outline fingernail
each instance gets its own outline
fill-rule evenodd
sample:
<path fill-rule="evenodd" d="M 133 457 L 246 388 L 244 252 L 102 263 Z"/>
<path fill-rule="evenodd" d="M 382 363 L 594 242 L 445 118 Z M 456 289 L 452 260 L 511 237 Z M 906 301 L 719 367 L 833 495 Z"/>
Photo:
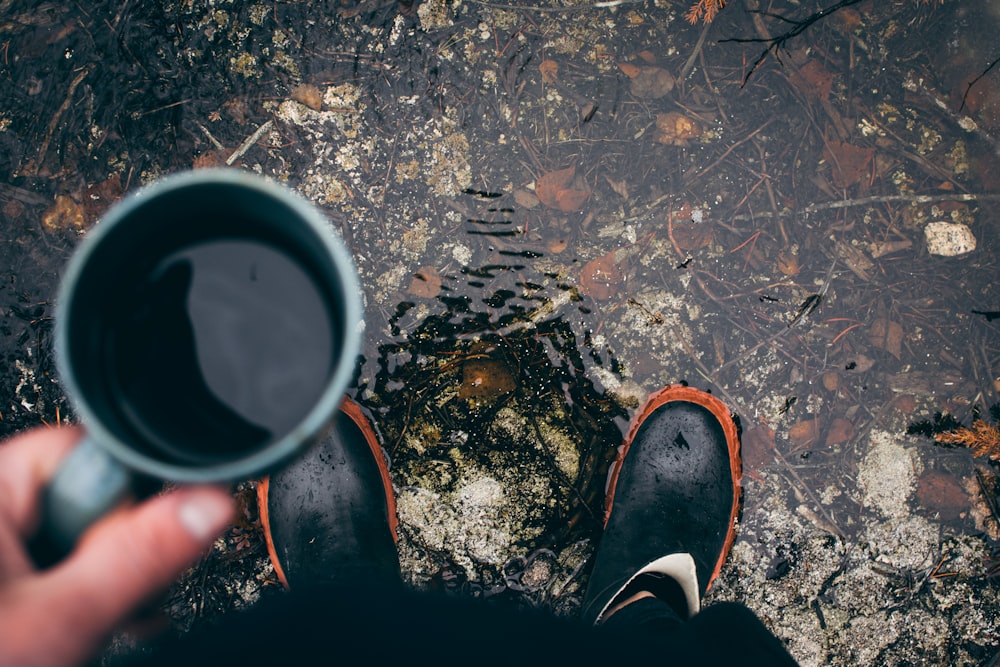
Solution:
<path fill-rule="evenodd" d="M 219 493 L 203 491 L 189 493 L 180 506 L 178 512 L 179 521 L 185 529 L 195 540 L 202 541 L 213 539 L 231 522 L 234 508 L 232 500 L 228 497 Z"/>

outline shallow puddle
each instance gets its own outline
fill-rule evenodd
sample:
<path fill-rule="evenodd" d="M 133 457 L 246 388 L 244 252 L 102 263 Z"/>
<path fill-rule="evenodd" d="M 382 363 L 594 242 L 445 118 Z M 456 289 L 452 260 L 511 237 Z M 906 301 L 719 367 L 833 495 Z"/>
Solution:
<path fill-rule="evenodd" d="M 56 383 L 50 351 L 51 305 L 59 271 L 79 237 L 122 193 L 178 169 L 229 164 L 284 181 L 321 207 L 353 251 L 365 290 L 367 337 L 353 394 L 373 416 L 392 464 L 402 520 L 401 558 L 408 583 L 576 613 L 595 539 L 606 468 L 630 416 L 649 392 L 680 380 L 711 391 L 730 405 L 742 425 L 745 485 L 739 540 L 709 599 L 745 601 L 784 640 L 801 664 L 977 663 L 994 656 L 1000 624 L 992 556 L 998 539 L 990 460 L 906 432 L 908 425 L 946 412 L 968 427 L 997 401 L 1000 360 L 997 227 L 1000 71 L 994 46 L 1000 16 L 990 2 L 848 2 L 829 15 L 816 15 L 823 4 L 732 2 L 709 25 L 686 22 L 686 2 L 363 2 L 258 4 L 195 0 L 148 6 L 99 2 L 86 8 L 12 1 L 0 4 L 0 217 L 7 242 L 0 246 L 3 367 L 0 371 L 0 426 L 4 433 L 73 417 Z M 243 522 L 174 594 L 169 608 L 183 629 L 276 592 L 248 504 Z"/>

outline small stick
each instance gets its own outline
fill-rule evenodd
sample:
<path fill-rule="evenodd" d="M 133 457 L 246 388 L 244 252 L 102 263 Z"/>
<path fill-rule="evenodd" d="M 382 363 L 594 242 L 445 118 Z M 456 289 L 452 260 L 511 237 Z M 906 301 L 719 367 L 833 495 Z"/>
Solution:
<path fill-rule="evenodd" d="M 263 135 L 270 130 L 273 125 L 273 120 L 268 120 L 259 127 L 253 134 L 248 137 L 226 161 L 226 165 L 231 166 L 234 162 L 245 154 Z"/>
<path fill-rule="evenodd" d="M 514 10 L 525 10 L 554 13 L 565 12 L 582 11 L 591 9 L 612 8 L 627 4 L 631 4 L 639 2 L 641 0 L 606 0 L 589 5 L 578 5 L 562 7 L 549 7 L 499 4 L 477 0 L 469 0 L 475 4 L 495 9 Z"/>
<path fill-rule="evenodd" d="M 770 218 L 809 214 L 825 210 L 838 209 L 884 203 L 892 203 L 899 202 L 913 204 L 926 204 L 951 201 L 966 202 L 1000 201 L 1000 194 L 988 193 L 957 193 L 938 195 L 887 195 L 866 197 L 849 200 L 841 200 L 808 205 L 800 209 L 785 209 L 775 213 L 771 211 L 761 211 L 752 215 L 743 214 L 730 217 L 729 221 L 746 221 L 758 218 Z"/>
<path fill-rule="evenodd" d="M 677 77 L 677 81 L 683 82 L 694 66 L 694 62 L 702 51 L 711 23 L 705 23 L 698 40 L 689 57 L 680 71 Z"/>
<path fill-rule="evenodd" d="M 200 128 L 217 150 L 223 150 L 224 147 L 211 133 L 202 123 L 196 121 L 196 125 Z"/>
<path fill-rule="evenodd" d="M 30 163 L 24 168 L 24 173 L 28 175 L 37 175 L 37 172 L 43 161 L 55 130 L 63 114 L 69 107 L 76 89 L 83 79 L 90 73 L 91 69 L 89 66 L 82 69 L 73 80 L 69 86 L 66 98 L 56 111 L 49 125 L 46 135 L 43 140 L 37 157 L 35 163 Z"/>

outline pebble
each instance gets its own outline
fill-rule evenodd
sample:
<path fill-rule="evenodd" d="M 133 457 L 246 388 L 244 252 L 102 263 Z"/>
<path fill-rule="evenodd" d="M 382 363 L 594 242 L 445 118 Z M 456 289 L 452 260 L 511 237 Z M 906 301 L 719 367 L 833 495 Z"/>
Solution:
<path fill-rule="evenodd" d="M 942 221 L 929 222 L 925 228 L 925 234 L 929 254 L 949 257 L 963 255 L 976 250 L 976 239 L 971 230 L 967 225 Z"/>

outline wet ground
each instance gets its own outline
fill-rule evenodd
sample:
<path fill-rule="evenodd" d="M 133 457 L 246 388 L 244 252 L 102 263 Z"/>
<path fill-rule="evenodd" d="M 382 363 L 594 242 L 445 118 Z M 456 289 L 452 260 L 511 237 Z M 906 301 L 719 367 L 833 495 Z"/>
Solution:
<path fill-rule="evenodd" d="M 355 254 L 366 296 L 367 340 L 353 395 L 372 413 L 391 461 L 401 517 L 401 556 L 407 584 L 547 608 L 563 616 L 576 613 L 598 530 L 595 517 L 607 465 L 630 415 L 650 391 L 679 380 L 713 391 L 733 408 L 743 428 L 745 491 L 738 543 L 707 601 L 740 600 L 756 611 L 802 664 L 991 664 L 1000 644 L 994 463 L 964 447 L 946 448 L 906 427 L 944 412 L 965 425 L 995 423 L 1000 366 L 997 183 L 1000 86 L 995 39 L 1000 13 L 990 2 L 844 2 L 826 16 L 823 3 L 732 1 L 709 26 L 686 22 L 686 2 L 397 2 L 251 3 L 194 1 L 76 5 L 0 1 L 0 264 L 1 432 L 72 419 L 50 359 L 51 304 L 60 269 L 82 233 L 122 194 L 173 170 L 230 164 L 284 181 L 322 207 Z M 164 607 L 180 632 L 279 593 L 262 548 L 249 483 L 242 489 L 243 519 L 172 592 Z"/>

